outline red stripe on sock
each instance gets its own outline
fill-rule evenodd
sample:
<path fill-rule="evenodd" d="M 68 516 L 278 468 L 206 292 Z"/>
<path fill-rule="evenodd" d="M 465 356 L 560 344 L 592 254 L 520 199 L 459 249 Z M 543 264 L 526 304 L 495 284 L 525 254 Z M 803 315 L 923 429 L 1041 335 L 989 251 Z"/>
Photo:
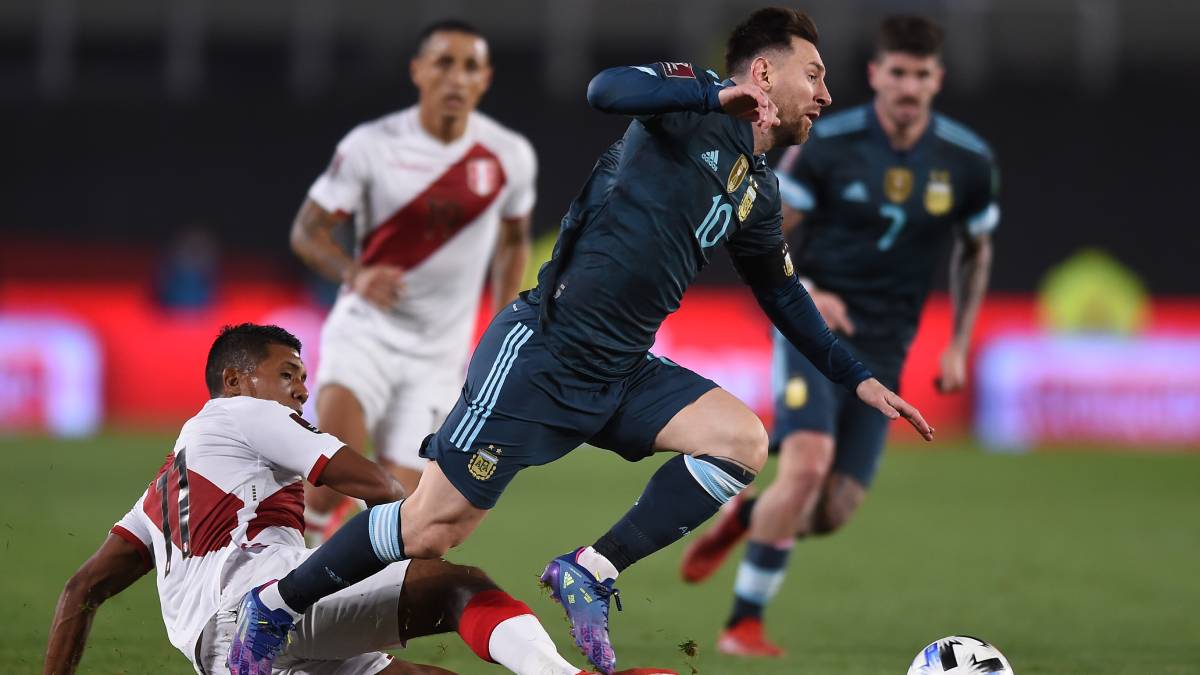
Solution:
<path fill-rule="evenodd" d="M 492 632 L 501 622 L 514 617 L 533 613 L 527 605 L 498 589 L 479 592 L 474 595 L 465 607 L 459 620 L 458 632 L 463 640 L 477 656 L 486 661 L 495 663 L 490 654 L 489 643 Z"/>

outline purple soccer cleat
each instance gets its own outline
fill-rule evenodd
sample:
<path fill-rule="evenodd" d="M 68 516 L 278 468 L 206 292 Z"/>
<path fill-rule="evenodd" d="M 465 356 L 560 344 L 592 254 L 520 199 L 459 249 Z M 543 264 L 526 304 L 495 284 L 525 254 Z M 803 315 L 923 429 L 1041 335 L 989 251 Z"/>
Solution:
<path fill-rule="evenodd" d="M 274 660 L 288 643 L 294 624 L 292 617 L 284 609 L 270 610 L 262 602 L 258 593 L 266 585 L 250 590 L 243 598 L 238 610 L 238 623 L 227 657 L 227 662 L 231 675 L 271 675 Z"/>
<path fill-rule="evenodd" d="M 586 658 L 604 675 L 613 675 L 617 658 L 610 641 L 608 627 L 609 597 L 616 599 L 617 609 L 621 610 L 620 594 L 613 586 L 614 580 L 599 581 L 587 570 L 575 563 L 580 549 L 555 558 L 548 564 L 540 578 L 541 582 L 550 589 L 552 598 L 565 608 L 571 627 L 571 635 Z"/>

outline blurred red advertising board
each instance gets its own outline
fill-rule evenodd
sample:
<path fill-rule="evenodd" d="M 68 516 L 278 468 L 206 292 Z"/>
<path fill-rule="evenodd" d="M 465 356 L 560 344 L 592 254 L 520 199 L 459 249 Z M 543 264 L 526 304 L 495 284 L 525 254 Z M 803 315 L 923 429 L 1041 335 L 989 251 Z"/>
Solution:
<path fill-rule="evenodd" d="M 1020 450 L 1050 444 L 1096 443 L 1135 446 L 1172 446 L 1200 448 L 1200 331 L 1192 335 L 1166 334 L 1131 337 L 1098 335 L 1001 335 L 987 343 L 977 362 L 977 400 L 976 427 L 979 438 L 988 446 L 1000 450 Z"/>
<path fill-rule="evenodd" d="M 89 329 L 73 320 L 50 315 L 2 312 L 0 316 L 0 431 L 44 431 L 63 436 L 78 436 L 94 433 L 99 427 L 102 417 L 101 375 L 102 365 L 99 346 L 94 335 Z"/>
<path fill-rule="evenodd" d="M 301 287 L 267 281 L 244 282 L 221 289 L 212 305 L 201 310 L 173 311 L 160 308 L 143 285 L 131 282 L 100 281 L 79 285 L 43 280 L 0 280 L 0 317 L 34 314 L 66 317 L 95 337 L 104 376 L 99 387 L 105 423 L 172 428 L 199 410 L 207 396 L 203 382 L 203 365 L 210 343 L 221 325 L 246 321 L 279 323 L 300 336 L 311 377 L 319 360 L 319 328 L 324 312 Z M 770 327 L 746 288 L 692 288 L 677 313 L 668 318 L 652 350 L 715 380 L 745 401 L 771 425 Z M 942 396 L 934 388 L 940 353 L 949 338 L 951 309 L 945 296 L 935 295 L 927 305 L 901 381 L 901 395 L 916 405 L 937 428 L 942 440 L 970 433 L 978 389 L 996 378 L 990 371 L 965 392 Z M 1005 336 L 1039 334 L 1033 296 L 992 294 L 986 302 L 976 329 L 976 353 Z M 1200 336 L 1200 303 L 1189 299 L 1154 301 L 1149 335 Z M 43 381 L 25 358 L 4 354 L 12 388 Z M 0 409 L 19 410 L 18 419 L 37 420 L 42 399 L 10 398 L 1 393 Z M 892 427 L 896 440 L 917 440 L 910 429 L 898 423 Z M 481 331 L 489 318 L 486 308 L 475 320 Z M 1066 426 L 1055 438 L 1067 439 L 1072 434 Z"/>

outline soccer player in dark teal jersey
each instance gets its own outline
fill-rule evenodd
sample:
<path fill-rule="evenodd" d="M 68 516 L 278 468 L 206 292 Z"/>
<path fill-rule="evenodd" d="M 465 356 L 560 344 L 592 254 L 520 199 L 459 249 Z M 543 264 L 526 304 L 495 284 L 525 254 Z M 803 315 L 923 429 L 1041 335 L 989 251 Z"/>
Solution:
<path fill-rule="evenodd" d="M 989 147 L 970 130 L 932 111 L 931 103 L 942 83 L 941 28 L 923 17 L 893 17 L 883 22 L 877 53 L 868 69 L 875 102 L 820 120 L 804 150 L 792 148 L 781 163 L 779 176 L 785 207 L 785 230 L 803 221 L 796 265 L 825 319 L 847 346 L 885 385 L 895 390 L 944 239 L 954 238 L 950 274 L 954 311 L 953 337 L 942 355 L 939 389 L 954 392 L 965 384 L 967 350 L 974 321 L 986 289 L 991 259 L 990 233 L 997 223 L 996 170 Z M 735 607 L 717 648 L 725 653 L 774 657 L 782 651 L 766 639 L 762 627 L 762 610 L 780 586 L 794 537 L 834 532 L 848 521 L 863 499 L 882 455 L 887 431 L 870 409 L 838 391 L 796 351 L 778 339 L 775 352 L 776 424 L 774 436 L 779 445 L 779 475 L 757 500 L 741 498 L 685 552 L 682 572 L 686 581 L 700 581 L 712 573 L 747 529 L 750 540 L 735 583 Z"/>
<path fill-rule="evenodd" d="M 617 573 L 696 528 L 751 481 L 766 461 L 768 435 L 755 414 L 715 383 L 648 351 L 663 320 L 676 309 L 687 286 L 720 246 L 724 246 L 770 320 L 826 376 L 888 418 L 904 417 L 928 440 L 933 433 L 918 412 L 872 376 L 833 336 L 796 276 L 782 237 L 779 186 L 763 155 L 770 149 L 804 142 L 813 121 L 829 103 L 815 27 L 807 16 L 790 9 L 761 9 L 733 30 L 726 51 L 727 80 L 687 63 L 669 62 L 605 70 L 589 84 L 588 101 L 600 111 L 635 117 L 624 136 L 604 153 L 564 219 L 553 257 L 540 272 L 538 286 L 507 305 L 495 317 L 475 350 L 460 400 L 438 432 L 426 439 L 421 454 L 432 459 L 411 498 L 357 515 L 307 561 L 279 582 L 249 593 L 239 625 L 238 655 L 266 667 L 277 652 L 288 626 L 275 620 L 284 611 L 296 616 L 316 600 L 401 559 L 438 557 L 470 535 L 519 470 L 555 461 L 584 442 L 610 450 L 631 461 L 665 450 L 677 453 L 656 471 L 636 504 L 596 542 L 551 560 L 541 578 L 567 612 L 576 643 L 601 673 L 613 673 L 616 659 L 608 634 L 608 613 Z M 579 476 L 579 499 L 553 508 L 588 510 L 588 476 Z"/>

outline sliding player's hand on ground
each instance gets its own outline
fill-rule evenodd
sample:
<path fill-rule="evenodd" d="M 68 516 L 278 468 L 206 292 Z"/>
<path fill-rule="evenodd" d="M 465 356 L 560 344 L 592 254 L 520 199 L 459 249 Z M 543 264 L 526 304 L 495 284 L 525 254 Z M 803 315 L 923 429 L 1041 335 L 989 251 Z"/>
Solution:
<path fill-rule="evenodd" d="M 730 116 L 748 121 L 764 128 L 769 128 L 780 124 L 777 107 L 760 87 L 750 83 L 723 88 L 717 95 L 724 112 Z"/>
<path fill-rule="evenodd" d="M 404 269 L 389 265 L 372 265 L 356 269 L 350 278 L 349 283 L 352 290 L 372 304 L 384 310 L 389 310 L 399 301 L 404 289 Z"/>
<path fill-rule="evenodd" d="M 905 401 L 874 378 L 870 378 L 860 383 L 856 389 L 856 393 L 863 402 L 877 409 L 890 419 L 904 418 L 918 431 L 926 441 L 933 441 L 934 430 L 923 418 L 917 409 Z"/>

